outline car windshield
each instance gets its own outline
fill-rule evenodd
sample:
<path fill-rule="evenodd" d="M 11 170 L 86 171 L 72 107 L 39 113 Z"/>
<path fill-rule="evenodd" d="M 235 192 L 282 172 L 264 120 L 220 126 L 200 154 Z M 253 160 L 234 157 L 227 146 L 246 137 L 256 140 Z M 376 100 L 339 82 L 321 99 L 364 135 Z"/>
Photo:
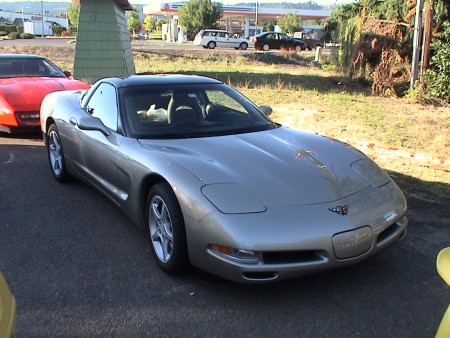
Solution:
<path fill-rule="evenodd" d="M 49 61 L 45 59 L 39 58 L 19 58 L 12 57 L 8 58 L 0 58 L 0 78 L 23 77 L 66 77 L 62 71 Z"/>
<path fill-rule="evenodd" d="M 138 87 L 123 87 L 119 92 L 123 122 L 127 129 L 129 136 L 137 138 L 189 138 L 225 135 L 261 131 L 278 127 L 249 100 L 235 90 L 223 84 L 211 84 L 207 85 L 177 85 L 163 88 L 154 86 Z"/>

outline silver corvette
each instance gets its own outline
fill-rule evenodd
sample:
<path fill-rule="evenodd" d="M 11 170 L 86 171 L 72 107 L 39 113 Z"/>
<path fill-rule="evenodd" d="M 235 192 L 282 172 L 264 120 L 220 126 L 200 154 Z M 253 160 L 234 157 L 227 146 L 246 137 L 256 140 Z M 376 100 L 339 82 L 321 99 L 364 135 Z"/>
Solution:
<path fill-rule="evenodd" d="M 41 126 L 53 177 L 62 182 L 74 177 L 89 183 L 102 192 L 139 226 L 146 230 L 157 263 L 165 273 L 178 273 L 194 266 L 229 280 L 245 283 L 255 283 L 279 280 L 357 263 L 396 242 L 405 235 L 407 224 L 405 198 L 391 178 L 371 160 L 359 151 L 337 140 L 305 132 L 288 129 L 268 119 L 271 109 L 267 106 L 258 107 L 235 90 L 216 80 L 195 76 L 162 75 L 102 79 L 86 91 L 68 91 L 52 93 L 45 97 L 41 107 Z"/>

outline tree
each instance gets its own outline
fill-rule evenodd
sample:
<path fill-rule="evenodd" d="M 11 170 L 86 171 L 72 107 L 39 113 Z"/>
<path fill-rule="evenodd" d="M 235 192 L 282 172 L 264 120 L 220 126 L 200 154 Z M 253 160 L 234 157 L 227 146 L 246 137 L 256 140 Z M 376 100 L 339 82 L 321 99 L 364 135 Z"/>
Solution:
<path fill-rule="evenodd" d="M 155 28 L 157 31 L 161 31 L 162 29 L 162 25 L 167 23 L 168 22 L 164 19 L 160 19 L 162 18 L 158 19 L 155 23 Z"/>
<path fill-rule="evenodd" d="M 134 11 L 129 12 L 129 16 L 127 22 L 128 27 L 133 33 L 134 35 L 136 32 L 136 30 L 139 30 L 141 26 L 140 22 L 139 21 L 139 15 L 136 10 L 132 10 Z"/>
<path fill-rule="evenodd" d="M 427 73 L 425 78 L 427 86 L 426 91 L 428 95 L 443 101 L 450 103 L 450 95 L 449 97 L 450 89 L 450 23 L 444 22 L 442 25 L 443 31 L 432 44 L 432 48 L 433 54 L 431 58 L 431 68 Z"/>
<path fill-rule="evenodd" d="M 129 30 L 130 30 L 134 33 L 133 34 L 138 30 L 140 29 L 141 25 L 139 21 L 139 13 L 135 10 L 134 10 L 130 12 L 129 11 L 127 23 Z"/>
<path fill-rule="evenodd" d="M 80 6 L 80 5 L 81 4 L 72 2 L 68 7 L 67 10 L 68 18 L 71 26 L 76 27 L 78 27 L 79 14 Z"/>
<path fill-rule="evenodd" d="M 278 26 L 285 32 L 292 35 L 294 32 L 299 30 L 300 26 L 300 19 L 298 15 L 293 13 L 289 13 L 280 18 L 278 22 Z"/>
<path fill-rule="evenodd" d="M 204 28 L 213 28 L 217 27 L 217 21 L 222 17 L 223 13 L 222 4 L 218 3 L 212 3 L 211 0 L 189 0 L 183 7 L 179 9 L 179 18 L 181 26 L 189 33 L 196 33 L 200 30 Z"/>
<path fill-rule="evenodd" d="M 153 31 L 153 16 L 149 15 L 147 15 L 144 20 L 143 26 L 144 26 L 145 31 L 149 32 Z"/>
<path fill-rule="evenodd" d="M 273 31 L 275 27 L 276 23 L 275 21 L 271 20 L 267 21 L 264 21 L 262 22 L 263 30 L 267 32 L 269 31 Z"/>

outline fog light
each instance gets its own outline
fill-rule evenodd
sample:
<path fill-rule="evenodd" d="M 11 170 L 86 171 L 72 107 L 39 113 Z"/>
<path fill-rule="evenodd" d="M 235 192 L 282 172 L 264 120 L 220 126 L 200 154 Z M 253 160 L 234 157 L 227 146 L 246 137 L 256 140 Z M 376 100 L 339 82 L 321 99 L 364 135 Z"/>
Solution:
<path fill-rule="evenodd" d="M 261 262 L 261 255 L 251 250 L 237 249 L 232 248 L 214 244 L 210 246 L 211 251 L 223 257 L 224 256 L 238 262 L 250 264 L 257 264 Z"/>

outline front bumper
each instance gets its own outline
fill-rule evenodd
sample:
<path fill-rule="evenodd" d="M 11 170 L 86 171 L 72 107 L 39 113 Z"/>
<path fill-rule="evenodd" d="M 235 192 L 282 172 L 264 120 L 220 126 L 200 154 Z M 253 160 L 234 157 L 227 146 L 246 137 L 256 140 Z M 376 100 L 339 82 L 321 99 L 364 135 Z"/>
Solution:
<path fill-rule="evenodd" d="M 257 283 L 281 280 L 358 263 L 403 238 L 405 234 L 408 221 L 404 215 L 406 211 L 406 202 L 403 195 L 393 182 L 379 188 L 367 188 L 359 193 L 339 201 L 317 205 L 282 207 L 271 207 L 265 212 L 250 214 L 233 215 L 216 212 L 211 213 L 192 227 L 187 227 L 190 260 L 193 265 L 223 278 L 242 283 Z M 239 249 L 254 253 L 259 258 L 250 264 L 215 249 L 215 245 Z M 332 211 L 338 205 L 348 205 L 348 212 L 345 216 Z"/>

